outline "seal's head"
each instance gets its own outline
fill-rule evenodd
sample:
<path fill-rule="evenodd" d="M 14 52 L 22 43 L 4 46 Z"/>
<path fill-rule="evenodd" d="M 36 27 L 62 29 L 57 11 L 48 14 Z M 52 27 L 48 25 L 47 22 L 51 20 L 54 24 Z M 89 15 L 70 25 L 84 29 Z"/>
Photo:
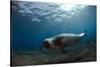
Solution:
<path fill-rule="evenodd" d="M 48 41 L 44 41 L 43 44 L 43 48 L 49 49 L 50 47 L 50 45 Z"/>

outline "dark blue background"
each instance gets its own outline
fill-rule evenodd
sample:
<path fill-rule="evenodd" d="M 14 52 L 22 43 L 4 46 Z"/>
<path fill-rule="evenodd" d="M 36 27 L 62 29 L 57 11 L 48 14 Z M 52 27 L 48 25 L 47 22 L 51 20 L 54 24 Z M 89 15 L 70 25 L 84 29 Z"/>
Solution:
<path fill-rule="evenodd" d="M 23 16 L 19 13 L 16 11 L 12 11 L 11 18 L 11 32 L 12 48 L 22 48 L 20 49 L 25 48 L 37 48 L 41 47 L 42 43 L 42 41 L 46 38 L 51 37 L 58 34 L 65 33 L 80 33 L 84 31 L 85 29 L 87 32 L 89 40 L 90 39 L 95 39 L 96 35 L 96 6 L 89 6 L 84 10 L 84 14 L 86 11 L 87 15 L 85 15 L 83 14 L 78 17 L 74 16 L 73 17 L 69 19 L 63 20 L 63 22 L 62 24 L 53 23 L 55 24 L 53 25 L 52 25 L 48 23 L 50 21 L 44 20 L 43 16 L 41 17 L 40 15 L 39 18 L 41 18 L 42 21 L 38 23 L 35 23 L 31 20 L 30 20 L 28 16 Z M 67 25 L 63 25 L 64 22 L 64 24 L 65 24 Z"/>

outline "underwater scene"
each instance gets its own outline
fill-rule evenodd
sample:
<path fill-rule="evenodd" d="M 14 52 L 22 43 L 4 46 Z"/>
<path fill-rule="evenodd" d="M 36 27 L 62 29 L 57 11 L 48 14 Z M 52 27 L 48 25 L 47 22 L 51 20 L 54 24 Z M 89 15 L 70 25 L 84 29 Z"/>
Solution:
<path fill-rule="evenodd" d="M 12 1 L 10 2 L 11 8 L 11 14 L 10 16 L 11 20 L 10 25 L 11 47 L 11 66 L 17 66 L 34 65 L 53 64 L 66 63 L 83 62 L 96 61 L 96 7 L 95 5 L 91 5 L 73 4 L 60 3 L 44 2 L 25 1 Z"/>

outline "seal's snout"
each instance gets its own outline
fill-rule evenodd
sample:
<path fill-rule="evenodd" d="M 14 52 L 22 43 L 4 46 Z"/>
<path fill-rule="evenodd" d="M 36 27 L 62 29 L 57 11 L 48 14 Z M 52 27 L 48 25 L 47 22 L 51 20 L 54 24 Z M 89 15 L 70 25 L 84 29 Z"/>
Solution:
<path fill-rule="evenodd" d="M 43 47 L 49 49 L 50 47 L 49 43 L 47 42 L 49 41 L 44 41 L 43 43 Z"/>

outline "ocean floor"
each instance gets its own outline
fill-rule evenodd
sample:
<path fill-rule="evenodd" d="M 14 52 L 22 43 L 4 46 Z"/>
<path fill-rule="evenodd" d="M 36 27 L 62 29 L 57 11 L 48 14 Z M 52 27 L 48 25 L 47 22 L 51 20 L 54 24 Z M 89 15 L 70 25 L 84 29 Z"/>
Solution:
<path fill-rule="evenodd" d="M 81 45 L 77 47 L 78 46 L 69 46 L 64 48 L 64 51 L 66 52 L 62 53 L 59 49 L 50 49 L 46 50 L 42 49 L 37 49 L 29 50 L 25 51 L 21 50 L 14 52 L 12 52 L 11 59 L 11 66 L 18 66 L 33 65 L 38 65 L 47 64 L 51 64 L 66 63 L 81 62 L 96 61 L 96 43 L 92 42 L 88 43 L 82 44 Z M 84 46 L 85 45 L 87 46 Z"/>

